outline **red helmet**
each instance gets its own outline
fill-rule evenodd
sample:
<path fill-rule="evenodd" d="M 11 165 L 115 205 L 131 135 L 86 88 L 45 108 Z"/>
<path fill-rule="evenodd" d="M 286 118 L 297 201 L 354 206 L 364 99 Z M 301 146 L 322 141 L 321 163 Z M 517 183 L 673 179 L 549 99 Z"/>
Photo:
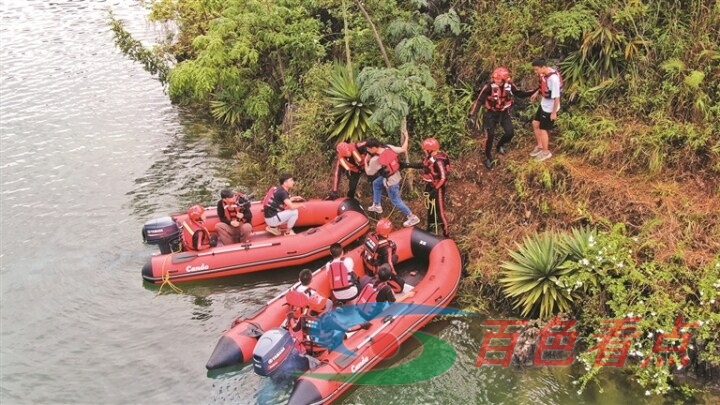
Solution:
<path fill-rule="evenodd" d="M 194 205 L 188 209 L 187 214 L 190 220 L 196 221 L 201 220 L 202 215 L 204 214 L 205 210 L 201 205 Z"/>
<path fill-rule="evenodd" d="M 493 71 L 492 78 L 497 78 L 504 81 L 508 80 L 510 77 L 509 70 L 505 67 L 499 67 Z"/>
<path fill-rule="evenodd" d="M 346 142 L 340 142 L 336 147 L 337 152 L 340 157 L 350 157 L 352 153 L 352 150 L 350 144 Z"/>
<path fill-rule="evenodd" d="M 388 237 L 389 235 L 393 230 L 393 225 L 391 221 L 387 218 L 383 218 L 378 221 L 378 222 L 375 229 L 378 234 L 384 237 Z"/>
<path fill-rule="evenodd" d="M 440 146 L 439 141 L 433 137 L 429 137 L 431 138 L 426 138 L 422 143 L 422 149 L 430 152 L 439 150 Z"/>

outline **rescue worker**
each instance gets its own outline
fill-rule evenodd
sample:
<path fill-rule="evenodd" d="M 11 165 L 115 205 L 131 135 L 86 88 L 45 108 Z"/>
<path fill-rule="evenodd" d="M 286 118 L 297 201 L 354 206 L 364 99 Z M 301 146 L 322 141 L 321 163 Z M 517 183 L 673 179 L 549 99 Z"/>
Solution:
<path fill-rule="evenodd" d="M 194 205 L 187 211 L 188 219 L 182 223 L 182 238 L 184 246 L 190 250 L 204 250 L 213 247 L 209 232 L 204 224 L 205 218 L 205 209 L 200 205 Z"/>
<path fill-rule="evenodd" d="M 349 180 L 349 185 L 347 197 L 354 199 L 356 194 L 357 185 L 361 176 L 365 170 L 365 157 L 367 153 L 365 146 L 365 141 L 361 142 L 341 142 L 336 146 L 337 154 L 337 160 L 334 173 L 331 195 L 332 199 L 338 198 L 338 191 L 341 173 L 344 172 L 347 176 Z"/>
<path fill-rule="evenodd" d="M 408 133 L 404 131 L 403 136 L 404 140 L 401 147 L 383 144 L 375 138 L 367 140 L 365 145 L 368 153 L 366 157 L 365 171 L 368 176 L 373 176 L 380 173 L 380 176 L 372 182 L 373 188 L 373 202 L 368 211 L 380 214 L 383 212 L 381 205 L 381 199 L 383 186 L 387 189 L 388 195 L 393 205 L 399 209 L 406 217 L 406 221 L 402 223 L 404 227 L 410 227 L 420 223 L 419 219 L 402 200 L 400 193 L 400 185 L 402 178 L 400 171 L 399 153 L 403 153 L 407 152 L 409 139 Z"/>
<path fill-rule="evenodd" d="M 449 168 L 449 158 L 446 153 L 440 149 L 440 142 L 436 139 L 432 137 L 425 139 L 422 143 L 422 147 L 425 157 L 422 163 L 423 173 L 422 178 L 426 185 L 425 188 L 428 198 L 428 211 L 427 215 L 428 225 L 428 230 L 432 232 L 439 233 L 441 228 L 443 236 L 449 237 L 449 233 L 448 222 L 445 213 L 445 206 L 444 199 L 447 181 L 447 176 Z"/>
<path fill-rule="evenodd" d="M 237 194 L 227 188 L 221 191 L 221 198 L 217 204 L 217 213 L 220 221 L 216 226 L 216 231 L 221 242 L 225 245 L 229 245 L 235 243 L 248 243 L 252 232 L 252 213 L 250 209 L 250 202 L 246 200 L 242 194 Z"/>
<path fill-rule="evenodd" d="M 298 209 L 305 207 L 304 200 L 302 197 L 296 196 L 291 197 L 290 192 L 296 183 L 293 175 L 285 173 L 280 176 L 278 186 L 271 186 L 262 202 L 267 232 L 277 236 L 284 234 L 295 234 L 292 228 L 298 219 L 299 215 Z M 282 225 L 286 225 L 288 229 L 284 232 L 277 228 Z"/>
<path fill-rule="evenodd" d="M 393 230 L 392 222 L 387 218 L 383 218 L 378 221 L 374 232 L 369 234 L 365 239 L 362 257 L 366 272 L 370 277 L 374 276 L 377 270 L 383 265 L 388 265 L 392 273 L 389 282 L 394 291 L 398 292 L 402 292 L 405 284 L 404 280 L 397 275 L 394 268 L 394 263 L 397 262 L 397 245 L 388 237 Z"/>
<path fill-rule="evenodd" d="M 514 128 L 510 114 L 514 101 L 514 97 L 529 97 L 538 90 L 524 91 L 520 90 L 512 83 L 508 69 L 504 67 L 499 67 L 493 71 L 490 82 L 485 84 L 480 91 L 469 113 L 469 121 L 472 127 L 475 127 L 475 121 L 480 106 L 484 105 L 486 109 L 483 120 L 483 128 L 487 135 L 485 146 L 485 159 L 484 164 L 487 169 L 492 169 L 494 162 L 492 158 L 492 151 L 495 134 L 495 128 L 499 123 L 504 131 L 504 136 L 498 141 L 497 148 L 498 153 L 502 155 L 506 153 L 505 145 L 511 141 L 514 135 Z"/>

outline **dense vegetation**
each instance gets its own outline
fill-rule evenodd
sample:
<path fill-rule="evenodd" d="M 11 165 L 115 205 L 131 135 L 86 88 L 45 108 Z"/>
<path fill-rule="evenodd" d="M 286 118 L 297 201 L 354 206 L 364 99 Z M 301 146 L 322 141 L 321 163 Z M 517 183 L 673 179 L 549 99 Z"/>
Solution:
<path fill-rule="evenodd" d="M 693 370 L 717 380 L 720 372 L 720 280 L 720 3 L 710 0 L 668 1 L 650 0 L 506 1 L 380 0 L 151 0 L 150 18 L 166 27 L 168 36 L 149 53 L 125 33 L 119 20 L 112 22 L 118 45 L 160 75 L 173 102 L 205 109 L 228 130 L 223 142 L 235 148 L 239 162 L 233 176 L 238 183 L 261 189 L 284 170 L 303 174 L 302 192 L 326 189 L 336 141 L 374 136 L 398 143 L 399 129 L 406 125 L 412 136 L 411 156 L 418 157 L 420 139 L 435 135 L 454 159 L 449 195 L 453 234 L 467 257 L 467 273 L 459 299 L 467 308 L 488 309 L 488 301 L 523 315 L 547 317 L 560 311 L 574 315 L 586 337 L 601 332 L 601 319 L 642 315 L 636 355 L 647 356 L 658 330 L 672 331 L 676 316 L 699 322 L 690 352 Z M 464 123 L 475 92 L 497 65 L 508 66 L 518 86 L 529 89 L 537 84 L 529 62 L 540 56 L 550 59 L 563 72 L 564 90 L 561 113 L 550 143 L 559 153 L 546 163 L 528 162 L 526 152 L 533 147 L 528 123 L 536 106 L 518 102 L 514 115 L 518 132 L 515 148 L 492 173 L 482 169 L 478 159 L 481 137 Z M 634 369 L 640 383 L 659 394 L 668 390 L 674 368 L 667 362 Z M 583 385 L 599 371 L 594 367 L 583 380 Z M 421 198 L 414 205 L 421 211 Z"/>

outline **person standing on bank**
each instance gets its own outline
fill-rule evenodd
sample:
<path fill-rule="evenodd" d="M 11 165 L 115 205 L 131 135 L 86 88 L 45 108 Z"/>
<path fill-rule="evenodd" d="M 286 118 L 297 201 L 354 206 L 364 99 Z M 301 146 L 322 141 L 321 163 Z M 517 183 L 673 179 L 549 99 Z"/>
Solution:
<path fill-rule="evenodd" d="M 276 236 L 282 235 L 284 233 L 278 227 L 287 223 L 287 230 L 285 234 L 295 234 L 292 229 L 298 219 L 299 215 L 298 209 L 305 207 L 304 198 L 297 196 L 290 197 L 290 192 L 295 184 L 295 178 L 290 174 L 285 173 L 280 176 L 279 180 L 280 184 L 269 189 L 262 202 L 266 227 L 266 231 Z"/>
<path fill-rule="evenodd" d="M 337 160 L 334 173 L 332 190 L 331 195 L 333 199 L 338 197 L 338 191 L 341 173 L 344 171 L 347 175 L 349 179 L 349 187 L 347 197 L 355 199 L 356 190 L 359 180 L 365 169 L 365 157 L 367 153 L 365 146 L 366 142 L 341 142 L 336 146 L 337 154 Z"/>
<path fill-rule="evenodd" d="M 509 143 L 514 136 L 514 128 L 511 117 L 511 111 L 515 96 L 523 98 L 530 96 L 538 90 L 524 91 L 519 89 L 512 83 L 508 69 L 504 67 L 499 67 L 493 71 L 491 81 L 483 86 L 471 108 L 469 122 L 473 128 L 480 105 L 485 105 L 486 111 L 483 118 L 483 129 L 487 136 L 485 146 L 485 159 L 484 164 L 487 169 L 492 169 L 494 162 L 492 158 L 492 151 L 497 123 L 501 125 L 504 131 L 503 137 L 498 141 L 497 152 L 503 156 L 506 152 L 505 145 Z"/>
<path fill-rule="evenodd" d="M 447 179 L 447 173 L 449 169 L 449 158 L 445 151 L 440 150 L 440 142 L 436 139 L 432 137 L 425 139 L 422 143 L 422 148 L 425 154 L 425 157 L 422 163 L 423 173 L 422 178 L 426 185 L 425 190 L 429 200 L 427 217 L 428 223 L 428 230 L 438 233 L 441 227 L 443 236 L 449 237 L 449 233 L 448 222 L 446 218 L 444 201 Z"/>
<path fill-rule="evenodd" d="M 540 87 L 538 91 L 530 98 L 533 102 L 538 96 L 541 96 L 540 105 L 533 119 L 532 124 L 533 129 L 537 143 L 536 148 L 529 154 L 539 161 L 543 161 L 548 159 L 553 155 L 549 150 L 549 130 L 553 129 L 557 118 L 557 114 L 560 108 L 560 98 L 561 94 L 562 80 L 558 71 L 548 66 L 544 59 L 537 59 L 532 62 L 533 70 L 539 75 Z"/>
<path fill-rule="evenodd" d="M 220 221 L 216 226 L 216 231 L 221 242 L 226 246 L 235 243 L 248 242 L 252 231 L 252 214 L 249 203 L 242 194 L 237 194 L 228 189 L 221 190 L 221 198 L 217 204 L 217 213 Z"/>
<path fill-rule="evenodd" d="M 388 195 L 393 205 L 399 209 L 406 217 L 406 221 L 402 223 L 404 227 L 412 227 L 420 222 L 419 218 L 415 215 L 412 212 L 402 199 L 400 193 L 400 184 L 402 180 L 400 169 L 399 153 L 404 153 L 408 151 L 409 136 L 407 132 L 403 132 L 404 141 L 401 147 L 390 145 L 386 145 L 374 138 L 367 140 L 365 145 L 368 153 L 366 157 L 365 171 L 368 176 L 373 176 L 380 173 L 380 176 L 372 182 L 373 190 L 373 199 L 372 204 L 368 209 L 368 211 L 380 214 L 383 212 L 381 205 L 381 199 L 383 186 L 387 189 Z"/>

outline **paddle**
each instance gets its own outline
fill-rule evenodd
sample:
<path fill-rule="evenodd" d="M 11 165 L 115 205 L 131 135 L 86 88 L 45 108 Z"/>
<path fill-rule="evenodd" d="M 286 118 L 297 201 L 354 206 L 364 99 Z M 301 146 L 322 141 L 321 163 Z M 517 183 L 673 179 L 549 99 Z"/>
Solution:
<path fill-rule="evenodd" d="M 186 262 L 199 257 L 210 256 L 222 253 L 235 252 L 267 247 L 278 246 L 282 243 L 278 242 L 269 242 L 271 243 L 253 244 L 252 243 L 246 244 L 242 244 L 237 247 L 231 247 L 224 249 L 217 249 L 212 251 L 199 253 L 183 252 L 177 254 L 172 257 L 172 263 L 175 264 Z"/>

